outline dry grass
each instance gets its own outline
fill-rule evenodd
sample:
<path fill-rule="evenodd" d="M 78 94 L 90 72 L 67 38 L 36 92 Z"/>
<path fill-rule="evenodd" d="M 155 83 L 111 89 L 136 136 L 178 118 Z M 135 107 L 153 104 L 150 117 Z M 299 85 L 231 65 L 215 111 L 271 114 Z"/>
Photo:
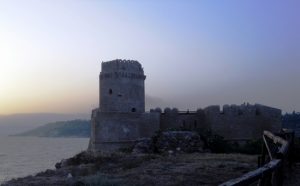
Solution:
<path fill-rule="evenodd" d="M 217 185 L 223 182 L 241 175 L 256 168 L 257 157 L 255 156 L 236 154 L 221 154 L 199 153 L 195 153 L 191 154 L 178 154 L 175 156 L 161 156 L 155 155 L 133 156 L 125 156 L 112 164 L 106 163 L 99 167 L 99 172 L 104 173 L 114 179 L 121 180 L 119 185 L 127 185 L 136 186 L 141 185 L 148 186 L 152 185 L 163 186 L 171 186 L 180 185 L 184 186 L 203 185 Z"/>
<path fill-rule="evenodd" d="M 230 154 L 193 153 L 191 154 L 161 155 L 149 154 L 143 155 L 123 154 L 103 155 L 94 159 L 84 156 L 88 159 L 77 157 L 74 165 L 67 166 L 56 170 L 49 170 L 36 175 L 9 181 L 6 185 L 21 186 L 25 185 L 38 186 L 42 185 L 49 186 L 58 185 L 56 186 L 71 185 L 81 186 L 88 185 L 115 186 L 184 186 L 217 185 L 230 179 L 238 177 L 247 172 L 256 168 L 257 157 L 252 155 Z M 72 179 L 66 179 L 69 173 L 73 175 Z"/>

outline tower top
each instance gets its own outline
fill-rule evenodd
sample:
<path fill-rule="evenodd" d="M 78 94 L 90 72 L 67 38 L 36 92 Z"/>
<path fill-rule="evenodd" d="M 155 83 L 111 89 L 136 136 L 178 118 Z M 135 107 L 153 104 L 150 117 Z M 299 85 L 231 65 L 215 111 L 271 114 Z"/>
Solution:
<path fill-rule="evenodd" d="M 129 60 L 115 59 L 110 61 L 102 62 L 102 72 L 108 72 L 125 71 L 130 72 L 139 73 L 143 74 L 144 72 L 142 66 L 138 61 L 134 60 Z"/>
<path fill-rule="evenodd" d="M 136 112 L 143 113 L 145 110 L 145 93 L 144 82 L 146 77 L 143 70 L 142 65 L 138 61 L 132 60 L 125 60 L 117 59 L 112 61 L 102 62 L 102 69 L 100 73 L 100 108 L 102 112 Z"/>

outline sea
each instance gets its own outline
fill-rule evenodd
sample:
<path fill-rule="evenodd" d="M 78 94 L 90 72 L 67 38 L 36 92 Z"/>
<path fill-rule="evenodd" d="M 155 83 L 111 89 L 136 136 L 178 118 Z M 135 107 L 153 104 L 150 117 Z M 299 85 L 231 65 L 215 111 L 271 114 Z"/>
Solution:
<path fill-rule="evenodd" d="M 0 136 L 0 184 L 13 178 L 24 177 L 30 175 L 34 175 L 39 172 L 44 171 L 47 169 L 55 169 L 55 164 L 63 159 L 69 158 L 82 151 L 88 149 L 89 138 L 51 138 L 29 137 Z"/>

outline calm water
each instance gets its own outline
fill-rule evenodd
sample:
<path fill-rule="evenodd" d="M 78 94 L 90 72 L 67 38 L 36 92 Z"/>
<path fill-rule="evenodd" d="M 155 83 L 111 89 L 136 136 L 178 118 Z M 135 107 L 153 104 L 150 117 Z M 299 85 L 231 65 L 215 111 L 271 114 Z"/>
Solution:
<path fill-rule="evenodd" d="M 27 137 L 0 137 L 0 183 L 16 177 L 22 177 L 36 173 L 48 169 L 55 169 L 54 165 L 62 159 L 71 157 L 77 153 L 83 150 L 87 149 L 89 138 L 49 138 Z"/>

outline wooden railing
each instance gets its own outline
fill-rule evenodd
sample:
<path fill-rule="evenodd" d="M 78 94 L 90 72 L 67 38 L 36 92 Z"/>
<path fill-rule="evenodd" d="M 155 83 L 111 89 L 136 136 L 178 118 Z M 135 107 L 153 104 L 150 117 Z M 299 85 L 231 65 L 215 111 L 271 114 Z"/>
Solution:
<path fill-rule="evenodd" d="M 263 139 L 264 143 L 261 156 L 258 159 L 258 166 L 259 168 L 253 171 L 247 173 L 238 178 L 230 180 L 226 182 L 221 184 L 220 186 L 237 186 L 252 185 L 256 184 L 261 186 L 274 185 L 279 186 L 283 184 L 284 175 L 285 171 L 290 164 L 293 160 L 292 154 L 294 142 L 294 131 L 285 129 L 284 128 L 281 132 L 275 135 L 268 131 L 264 131 L 263 135 Z"/>

